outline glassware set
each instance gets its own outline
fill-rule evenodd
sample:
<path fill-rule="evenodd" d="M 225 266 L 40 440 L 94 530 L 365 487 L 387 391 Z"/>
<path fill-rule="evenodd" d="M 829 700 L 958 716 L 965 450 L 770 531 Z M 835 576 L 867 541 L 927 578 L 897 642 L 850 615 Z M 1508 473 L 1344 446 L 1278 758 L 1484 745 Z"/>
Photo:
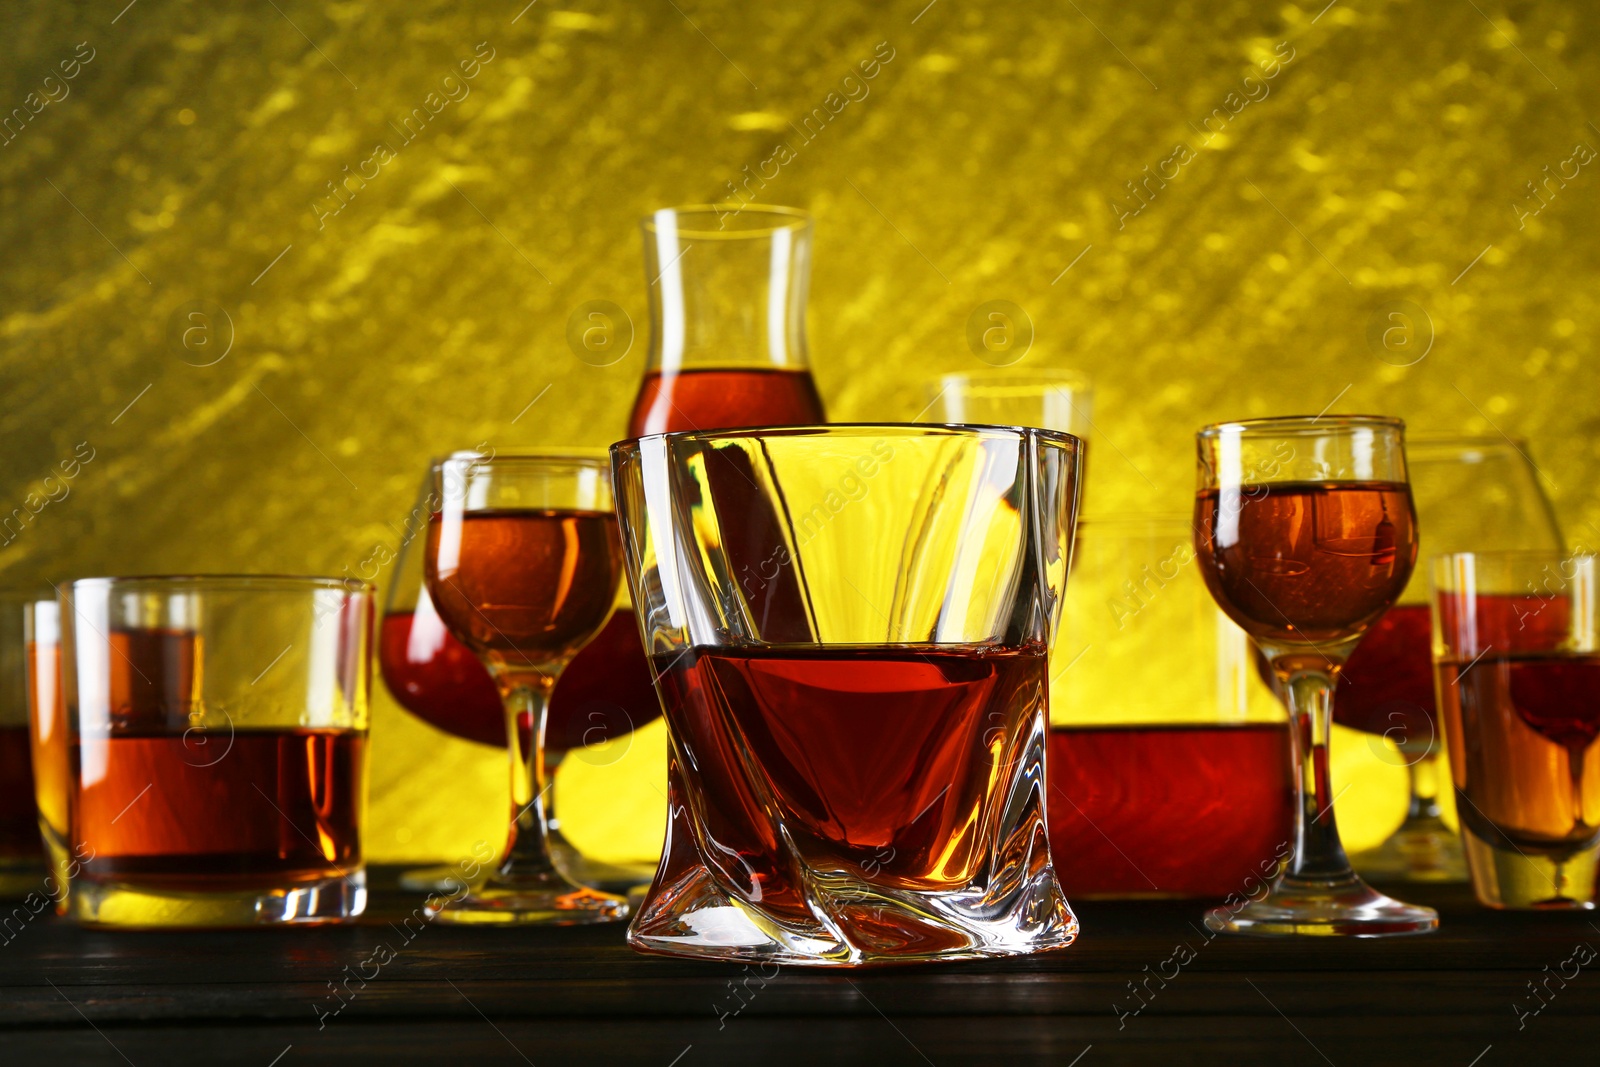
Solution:
<path fill-rule="evenodd" d="M 95 578 L 0 601 L 0 893 L 35 892 L 81 923 L 103 926 L 248 925 L 346 920 L 364 911 L 367 700 L 372 658 L 401 706 L 448 733 L 508 750 L 512 799 L 506 845 L 473 869 L 423 868 L 402 878 L 445 923 L 567 925 L 632 919 L 627 939 L 638 950 L 686 957 L 830 966 L 1007 955 L 1062 948 L 1077 937 L 1068 895 L 1227 897 L 1206 922 L 1237 934 L 1382 936 L 1432 931 L 1438 914 L 1380 893 L 1362 880 L 1470 880 L 1489 907 L 1590 908 L 1600 847 L 1600 654 L 1593 557 L 1568 556 L 1523 445 L 1498 439 L 1406 438 L 1398 419 L 1333 415 L 1222 423 L 1200 430 L 1194 515 L 1077 518 L 1093 391 L 1076 375 L 1006 372 L 945 376 L 928 390 L 928 423 L 827 425 L 808 366 L 804 325 L 812 223 L 795 209 L 660 210 L 643 223 L 653 342 L 626 438 L 602 454 L 477 448 L 432 462 L 404 532 L 374 649 L 375 590 L 363 581 L 263 576 Z M 585 858 L 560 832 L 551 777 L 565 754 L 627 734 L 665 715 L 667 842 L 655 873 Z M 1406 822 L 1383 846 L 1350 859 L 1339 841 L 1328 750 L 1334 720 L 1386 739 L 1412 782 Z M 1466 857 L 1438 807 L 1441 759 L 1449 764 Z"/>

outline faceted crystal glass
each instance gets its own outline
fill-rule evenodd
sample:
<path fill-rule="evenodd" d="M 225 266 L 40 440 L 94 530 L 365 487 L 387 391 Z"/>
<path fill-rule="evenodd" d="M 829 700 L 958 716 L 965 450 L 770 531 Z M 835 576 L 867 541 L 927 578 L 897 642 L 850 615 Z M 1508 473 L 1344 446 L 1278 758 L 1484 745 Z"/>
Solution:
<path fill-rule="evenodd" d="M 1066 946 L 1078 927 L 1053 873 L 1046 834 L 1044 776 L 1048 653 L 1067 576 L 1079 481 L 1080 441 L 1066 434 L 1010 428 L 875 425 L 665 434 L 614 445 L 614 471 L 629 579 L 671 738 L 669 836 L 661 867 L 628 933 L 635 949 L 681 956 L 823 965 L 1010 955 Z"/>

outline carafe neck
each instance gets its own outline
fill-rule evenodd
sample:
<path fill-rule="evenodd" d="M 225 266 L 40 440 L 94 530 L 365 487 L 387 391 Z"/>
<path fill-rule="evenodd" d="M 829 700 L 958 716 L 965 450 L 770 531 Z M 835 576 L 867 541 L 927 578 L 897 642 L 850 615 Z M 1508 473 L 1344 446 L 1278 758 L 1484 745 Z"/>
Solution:
<path fill-rule="evenodd" d="M 809 216 L 793 209 L 728 207 L 662 209 L 646 219 L 643 226 L 651 324 L 650 358 L 646 373 L 674 374 L 681 371 L 725 368 L 808 369 L 804 310 L 809 288 L 811 225 Z"/>

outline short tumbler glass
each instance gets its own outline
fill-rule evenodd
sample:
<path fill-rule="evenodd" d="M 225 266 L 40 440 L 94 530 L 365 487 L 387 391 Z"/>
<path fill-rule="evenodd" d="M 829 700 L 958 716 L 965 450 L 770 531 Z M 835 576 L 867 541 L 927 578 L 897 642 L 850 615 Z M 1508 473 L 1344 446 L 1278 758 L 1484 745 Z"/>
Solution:
<path fill-rule="evenodd" d="M 366 751 L 373 589 L 367 583 L 329 578 L 254 576 L 87 578 L 61 588 L 62 684 L 69 740 L 70 837 L 75 865 L 68 913 L 82 923 L 109 926 L 234 926 L 335 921 L 360 915 L 366 900 L 362 845 L 366 805 Z"/>
<path fill-rule="evenodd" d="M 1066 946 L 1078 927 L 1051 867 L 1045 820 L 1046 661 L 1067 577 L 1082 444 L 1070 435 L 1018 428 L 872 425 L 659 434 L 613 446 L 616 493 L 631 586 L 670 734 L 670 822 L 663 862 L 628 934 L 635 949 L 672 955 L 811 965 L 838 965 L 1010 955 Z"/>

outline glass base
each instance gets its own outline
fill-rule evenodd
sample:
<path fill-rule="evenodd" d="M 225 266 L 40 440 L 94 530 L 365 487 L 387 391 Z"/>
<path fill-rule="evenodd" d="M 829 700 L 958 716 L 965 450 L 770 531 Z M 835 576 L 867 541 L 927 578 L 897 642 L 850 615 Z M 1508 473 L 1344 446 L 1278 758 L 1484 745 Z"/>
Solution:
<path fill-rule="evenodd" d="M 341 877 L 282 888 L 224 892 L 185 892 L 118 883 L 75 880 L 69 889 L 67 915 L 82 925 L 96 927 L 145 928 L 245 927 L 275 924 L 314 924 L 351 920 L 364 912 L 367 900 L 365 871 L 358 868 Z"/>
<path fill-rule="evenodd" d="M 1206 924 L 1213 930 L 1257 936 L 1328 936 L 1377 937 L 1428 933 L 1438 928 L 1438 914 L 1431 908 L 1402 903 L 1377 892 L 1353 875 L 1346 879 L 1317 880 L 1284 875 L 1277 880 L 1266 897 L 1234 911 L 1222 907 L 1207 913 Z"/>
<path fill-rule="evenodd" d="M 624 897 L 577 885 L 553 872 L 543 876 L 512 878 L 492 876 L 461 899 L 450 903 L 435 913 L 437 921 L 462 924 L 574 925 L 621 921 L 630 915 L 630 906 Z"/>
<path fill-rule="evenodd" d="M 571 846 L 552 840 L 549 844 L 552 859 L 559 870 L 574 882 L 607 892 L 625 896 L 637 889 L 648 886 L 655 873 L 655 865 L 610 864 L 588 858 Z M 461 889 L 461 874 L 457 866 L 440 865 L 407 870 L 399 876 L 400 889 L 416 893 L 456 893 Z"/>
<path fill-rule="evenodd" d="M 1373 882 L 1463 883 L 1468 880 L 1467 867 L 1459 836 L 1437 817 L 1422 817 L 1406 822 L 1379 846 L 1350 856 L 1350 862 L 1360 876 Z"/>
<path fill-rule="evenodd" d="M 1048 865 L 1033 878 L 992 895 L 976 892 L 927 893 L 890 889 L 861 882 L 831 886 L 812 884 L 819 897 L 813 911 L 828 915 L 829 922 L 781 921 L 728 893 L 704 870 L 692 871 L 672 884 L 655 883 L 628 935 L 629 946 L 646 953 L 710 960 L 821 967 L 850 967 L 868 964 L 1005 957 L 1059 949 L 1072 945 L 1080 928 Z"/>
<path fill-rule="evenodd" d="M 1491 908 L 1507 910 L 1593 910 L 1600 847 L 1554 853 L 1496 847 L 1463 825 L 1462 836 L 1475 894 L 1480 903 Z"/>

